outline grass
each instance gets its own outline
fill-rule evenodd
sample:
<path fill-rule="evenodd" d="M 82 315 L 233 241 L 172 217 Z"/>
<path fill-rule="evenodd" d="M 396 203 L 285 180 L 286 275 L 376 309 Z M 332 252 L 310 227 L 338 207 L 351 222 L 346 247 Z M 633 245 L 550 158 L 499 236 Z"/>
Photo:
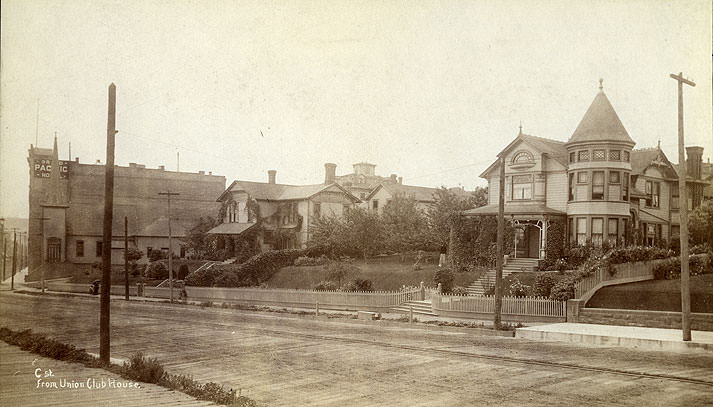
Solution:
<path fill-rule="evenodd" d="M 417 286 L 423 281 L 427 287 L 436 285 L 433 278 L 438 266 L 432 263 L 422 265 L 421 270 L 414 270 L 412 261 L 401 263 L 397 257 L 391 256 L 382 258 L 370 259 L 366 262 L 362 260 L 358 260 L 351 263 L 359 269 L 346 275 L 346 281 L 358 278 L 372 280 L 373 290 L 388 291 L 398 290 L 403 286 Z M 328 272 L 324 266 L 288 266 L 279 270 L 265 285 L 271 288 L 282 288 L 311 289 L 320 282 L 328 279 Z M 479 278 L 483 271 L 455 273 L 455 286 L 467 286 Z"/>
<path fill-rule="evenodd" d="M 77 349 L 74 345 L 62 343 L 38 334 L 33 334 L 30 330 L 14 331 L 5 327 L 0 327 L 0 339 L 11 345 L 19 346 L 23 350 L 38 354 L 45 357 L 73 363 L 81 363 L 88 367 L 97 368 L 103 368 L 127 379 L 156 384 L 169 389 L 179 391 L 201 400 L 205 400 L 224 405 L 242 407 L 253 407 L 257 405 L 255 401 L 239 394 L 232 389 L 227 390 L 221 385 L 211 382 L 202 384 L 187 376 L 167 373 L 162 365 L 158 360 L 146 357 L 140 352 L 132 356 L 129 361 L 120 366 L 113 364 L 104 364 L 97 358 L 89 354 L 83 349 Z"/>
<path fill-rule="evenodd" d="M 652 280 L 606 287 L 602 288 L 588 301 L 586 306 L 590 308 L 624 309 L 681 312 L 681 304 L 680 280 Z M 691 311 L 697 313 L 713 313 L 713 273 L 690 277 Z"/>

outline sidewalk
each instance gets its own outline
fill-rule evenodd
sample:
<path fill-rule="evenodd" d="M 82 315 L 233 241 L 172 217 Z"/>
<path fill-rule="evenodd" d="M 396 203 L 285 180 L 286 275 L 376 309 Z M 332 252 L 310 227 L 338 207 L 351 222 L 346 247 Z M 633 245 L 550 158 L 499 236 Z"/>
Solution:
<path fill-rule="evenodd" d="M 515 337 L 534 340 L 560 341 L 609 346 L 624 347 L 655 350 L 676 351 L 690 351 L 695 350 L 713 352 L 713 332 L 703 331 L 692 331 L 692 341 L 683 342 L 682 338 L 682 331 L 678 329 L 649 328 L 628 326 L 618 326 L 572 323 L 557 323 L 516 329 Z"/>
<path fill-rule="evenodd" d="M 89 368 L 77 363 L 69 363 L 46 358 L 21 350 L 16 346 L 12 346 L 0 340 L 0 398 L 5 406 L 35 406 L 58 405 L 84 406 L 119 405 L 123 407 L 152 405 L 157 406 L 216 406 L 211 402 L 197 400 L 183 393 L 170 390 L 153 384 L 139 383 L 137 388 L 136 383 L 102 369 Z"/>

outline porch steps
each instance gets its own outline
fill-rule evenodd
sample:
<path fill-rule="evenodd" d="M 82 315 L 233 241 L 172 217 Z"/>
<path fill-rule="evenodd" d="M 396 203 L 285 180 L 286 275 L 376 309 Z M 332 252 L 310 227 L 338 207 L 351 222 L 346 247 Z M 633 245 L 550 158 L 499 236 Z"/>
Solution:
<path fill-rule="evenodd" d="M 413 313 L 419 315 L 438 316 L 432 310 L 432 305 L 430 300 L 422 301 L 415 300 L 411 301 L 408 301 L 396 307 L 391 308 L 394 312 L 405 313 L 407 316 L 411 308 L 413 309 Z"/>
<path fill-rule="evenodd" d="M 518 259 L 508 259 L 507 264 L 503 266 L 503 279 L 513 273 L 537 271 L 538 259 L 520 258 Z M 467 287 L 468 295 L 475 296 L 482 296 L 491 287 L 495 285 L 496 274 L 496 270 L 489 270 L 476 281 Z"/>

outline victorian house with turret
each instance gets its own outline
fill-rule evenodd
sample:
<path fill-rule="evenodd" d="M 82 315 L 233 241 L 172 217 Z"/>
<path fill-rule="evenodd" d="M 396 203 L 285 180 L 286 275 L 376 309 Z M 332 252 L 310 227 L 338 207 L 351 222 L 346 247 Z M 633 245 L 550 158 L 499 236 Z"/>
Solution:
<path fill-rule="evenodd" d="M 567 243 L 571 246 L 589 244 L 600 246 L 605 242 L 612 245 L 631 244 L 651 245 L 677 238 L 680 226 L 678 211 L 682 203 L 678 191 L 677 166 L 671 163 L 659 146 L 640 150 L 634 150 L 635 142 L 628 133 L 600 85 L 600 90 L 567 142 L 532 136 L 521 132 L 498 155 L 498 159 L 480 175 L 489 182 L 489 201 L 487 206 L 464 212 L 468 216 L 497 215 L 501 166 L 504 166 L 504 200 L 505 216 L 515 225 L 514 252 L 511 257 L 538 259 L 547 258 L 548 244 Z M 687 204 L 690 209 L 701 204 L 707 182 L 702 176 L 702 147 L 687 147 Z M 562 225 L 553 229 L 555 223 Z"/>

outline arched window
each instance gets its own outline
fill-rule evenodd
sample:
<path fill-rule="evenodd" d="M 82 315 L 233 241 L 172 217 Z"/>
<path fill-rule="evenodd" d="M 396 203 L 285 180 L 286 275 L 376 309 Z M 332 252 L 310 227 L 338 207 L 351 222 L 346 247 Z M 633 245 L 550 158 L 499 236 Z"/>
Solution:
<path fill-rule="evenodd" d="M 531 153 L 527 151 L 522 151 L 515 154 L 512 160 L 513 164 L 515 164 L 530 163 L 534 161 L 534 159 Z"/>

